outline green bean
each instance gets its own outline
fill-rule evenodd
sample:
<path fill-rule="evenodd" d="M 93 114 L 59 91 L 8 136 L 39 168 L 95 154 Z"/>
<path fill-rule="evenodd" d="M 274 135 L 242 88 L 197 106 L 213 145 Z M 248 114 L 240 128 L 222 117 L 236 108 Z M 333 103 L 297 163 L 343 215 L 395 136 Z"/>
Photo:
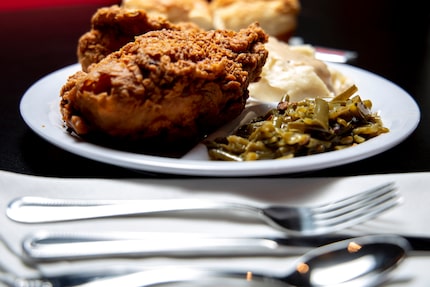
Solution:
<path fill-rule="evenodd" d="M 384 127 L 380 117 L 371 111 L 372 104 L 371 100 L 362 100 L 359 95 L 354 95 L 357 90 L 357 86 L 353 86 L 329 101 L 319 98 L 313 99 L 308 99 L 298 102 L 290 102 L 287 93 L 278 104 L 276 108 L 269 111 L 264 115 L 256 118 L 247 124 L 241 126 L 231 135 L 211 141 L 205 141 L 211 160 L 248 161 L 270 159 L 284 159 L 344 149 L 364 142 L 383 133 L 389 132 L 388 128 Z"/>
<path fill-rule="evenodd" d="M 330 101 L 333 102 L 341 102 L 346 101 L 354 94 L 358 91 L 358 89 L 356 85 L 352 85 L 344 91 L 339 94 Z"/>

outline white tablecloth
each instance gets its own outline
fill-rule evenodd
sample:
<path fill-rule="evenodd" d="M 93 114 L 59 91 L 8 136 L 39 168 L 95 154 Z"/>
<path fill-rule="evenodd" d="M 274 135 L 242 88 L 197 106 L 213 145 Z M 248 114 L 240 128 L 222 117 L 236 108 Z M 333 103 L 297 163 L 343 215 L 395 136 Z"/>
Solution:
<path fill-rule="evenodd" d="M 67 270 L 88 268 L 92 265 L 126 263 L 139 264 L 150 267 L 179 264 L 206 266 L 228 266 L 246 268 L 257 271 L 281 272 L 296 257 L 280 258 L 227 258 L 217 259 L 199 258 L 193 259 L 147 258 L 71 261 L 39 264 L 33 268 L 22 264 L 18 257 L 22 255 L 21 242 L 24 237 L 34 232 L 43 230 L 58 231 L 97 232 L 117 231 L 136 232 L 195 232 L 220 235 L 240 235 L 281 236 L 280 232 L 260 222 L 241 223 L 226 219 L 211 220 L 210 218 L 197 219 L 149 216 L 145 217 L 104 219 L 48 224 L 25 224 L 12 221 L 6 217 L 5 211 L 10 200 L 20 196 L 39 196 L 71 198 L 138 199 L 191 198 L 210 198 L 254 203 L 262 205 L 271 203 L 306 204 L 320 203 L 336 199 L 388 181 L 394 181 L 403 198 L 402 204 L 372 221 L 348 230 L 352 234 L 359 236 L 368 233 L 398 233 L 408 235 L 430 236 L 430 206 L 430 173 L 410 173 L 331 178 L 232 178 L 186 179 L 72 179 L 29 176 L 0 171 L 0 201 L 1 205 L 0 232 L 5 245 L 0 246 L 0 263 L 9 270 L 20 275 L 26 276 L 34 274 L 36 268 L 41 272 L 50 274 Z M 430 279 L 430 252 L 410 254 L 394 273 L 387 286 L 428 286 Z"/>

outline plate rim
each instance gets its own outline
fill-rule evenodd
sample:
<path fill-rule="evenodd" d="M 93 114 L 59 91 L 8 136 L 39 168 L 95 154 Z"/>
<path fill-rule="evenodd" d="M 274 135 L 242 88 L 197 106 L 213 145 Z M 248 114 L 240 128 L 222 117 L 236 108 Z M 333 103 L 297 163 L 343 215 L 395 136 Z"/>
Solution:
<path fill-rule="evenodd" d="M 117 150 L 82 141 L 77 144 L 76 138 L 69 135 L 68 142 L 61 141 L 61 135 L 53 136 L 49 133 L 52 128 L 47 114 L 45 124 L 37 122 L 31 111 L 32 97 L 42 98 L 51 96 L 42 96 L 35 92 L 43 87 L 50 84 L 55 78 L 62 78 L 63 82 L 58 82 L 59 88 L 73 72 L 80 69 L 80 65 L 76 63 L 59 69 L 48 74 L 38 80 L 30 86 L 21 98 L 19 109 L 24 122 L 38 135 L 55 146 L 82 157 L 105 163 L 139 171 L 156 173 L 198 176 L 221 176 L 225 177 L 240 176 L 259 176 L 297 173 L 342 165 L 370 157 L 383 152 L 395 146 L 407 138 L 417 127 L 420 121 L 421 113 L 418 105 L 411 95 L 394 83 L 376 74 L 351 65 L 329 63 L 327 64 L 348 76 L 348 73 L 360 74 L 364 77 L 369 77 L 397 91 L 403 98 L 410 110 L 404 124 L 406 128 L 394 138 L 391 131 L 356 146 L 341 150 L 283 160 L 261 160 L 253 162 L 233 162 L 202 160 L 195 160 L 180 158 L 161 157 Z M 366 147 L 376 138 L 380 141 L 385 138 L 387 143 L 370 150 Z M 63 127 L 53 127 L 63 134 L 68 134 Z M 49 106 L 40 106 L 44 109 L 49 113 Z M 358 84 L 359 93 L 363 88 Z M 46 105 L 51 104 L 38 100 Z M 333 152 L 337 156 L 333 160 Z M 373 101 L 372 97 L 362 97 L 369 98 Z M 52 102 L 56 99 L 52 97 Z"/>

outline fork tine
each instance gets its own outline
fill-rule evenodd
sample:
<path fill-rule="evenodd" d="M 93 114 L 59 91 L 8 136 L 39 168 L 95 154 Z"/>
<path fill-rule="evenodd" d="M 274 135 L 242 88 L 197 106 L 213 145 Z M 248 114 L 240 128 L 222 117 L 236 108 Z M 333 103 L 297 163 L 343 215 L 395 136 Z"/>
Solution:
<path fill-rule="evenodd" d="M 396 206 L 400 202 L 397 200 L 388 202 L 379 208 L 371 211 L 372 212 L 364 212 L 358 216 L 356 216 L 340 223 L 337 223 L 333 225 L 318 226 L 310 233 L 307 235 L 312 235 L 325 234 L 338 231 L 344 229 L 360 224 L 376 217 L 382 213 Z"/>
<path fill-rule="evenodd" d="M 385 189 L 381 190 L 374 194 L 370 195 L 366 198 L 363 198 L 356 202 L 352 203 L 348 205 L 340 205 L 337 207 L 324 210 L 318 210 L 313 212 L 312 215 L 315 219 L 320 219 L 320 220 L 333 218 L 341 216 L 363 208 L 375 206 L 376 205 L 382 203 L 386 200 L 388 200 L 392 197 L 397 196 L 397 193 L 395 188 L 391 186 L 387 186 Z"/>
<path fill-rule="evenodd" d="M 391 191 L 383 195 L 377 197 L 372 200 L 368 201 L 363 201 L 353 205 L 331 212 L 323 214 L 316 214 L 312 215 L 314 221 L 326 222 L 340 220 L 345 217 L 352 217 L 361 212 L 377 208 L 387 202 L 394 200 L 400 200 L 399 195 L 394 191 L 396 190 L 391 190 Z"/>
<path fill-rule="evenodd" d="M 332 218 L 331 220 L 319 221 L 317 220 L 313 222 L 313 228 L 305 232 L 302 232 L 302 235 L 307 236 L 313 236 L 335 232 L 344 229 L 360 224 L 376 217 L 380 215 L 384 212 L 396 206 L 401 202 L 401 198 L 396 194 L 395 196 L 391 196 L 388 200 L 382 203 L 371 208 L 364 208 L 358 211 L 336 218 Z"/>
<path fill-rule="evenodd" d="M 361 223 L 365 221 L 373 218 L 379 215 L 383 212 L 387 210 L 392 208 L 397 205 L 401 202 L 401 197 L 396 193 L 387 196 L 367 206 L 363 206 L 355 209 L 350 212 L 346 212 L 342 215 L 334 217 L 321 219 L 315 219 L 314 224 L 321 227 L 333 227 L 340 228 L 341 225 L 343 228 Z"/>
<path fill-rule="evenodd" d="M 394 186 L 394 182 L 391 182 L 384 184 L 365 191 L 336 201 L 331 202 L 323 204 L 318 206 L 312 207 L 312 212 L 315 214 L 328 214 L 331 212 L 340 210 L 344 208 L 350 209 L 353 205 L 363 204 L 361 203 L 371 202 L 377 198 L 385 195 L 385 194 L 393 192 L 395 190 Z"/>

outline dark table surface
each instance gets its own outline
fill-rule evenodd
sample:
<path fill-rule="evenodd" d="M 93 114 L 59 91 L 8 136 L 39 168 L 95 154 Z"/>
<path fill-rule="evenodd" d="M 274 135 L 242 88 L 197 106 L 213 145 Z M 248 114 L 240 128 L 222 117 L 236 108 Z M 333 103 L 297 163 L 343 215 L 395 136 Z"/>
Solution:
<path fill-rule="evenodd" d="M 388 0 L 370 1 L 316 0 L 301 0 L 302 7 L 296 35 L 302 37 L 309 44 L 357 51 L 359 56 L 353 65 L 377 74 L 395 83 L 409 93 L 420 106 L 421 120 L 417 129 L 403 142 L 391 149 L 378 155 L 349 164 L 302 174 L 276 176 L 342 176 L 385 173 L 430 171 L 430 53 L 429 12 L 420 1 L 401 2 Z M 20 99 L 25 92 L 35 81 L 56 70 L 76 62 L 76 47 L 78 38 L 89 29 L 90 17 L 100 5 L 82 4 L 63 7 L 37 8 L 5 11 L 0 11 L 0 85 L 1 89 L 0 100 L 0 169 L 25 174 L 66 177 L 144 177 L 169 176 L 138 172 L 90 160 L 67 152 L 49 143 L 38 136 L 24 123 L 19 112 Z"/>

